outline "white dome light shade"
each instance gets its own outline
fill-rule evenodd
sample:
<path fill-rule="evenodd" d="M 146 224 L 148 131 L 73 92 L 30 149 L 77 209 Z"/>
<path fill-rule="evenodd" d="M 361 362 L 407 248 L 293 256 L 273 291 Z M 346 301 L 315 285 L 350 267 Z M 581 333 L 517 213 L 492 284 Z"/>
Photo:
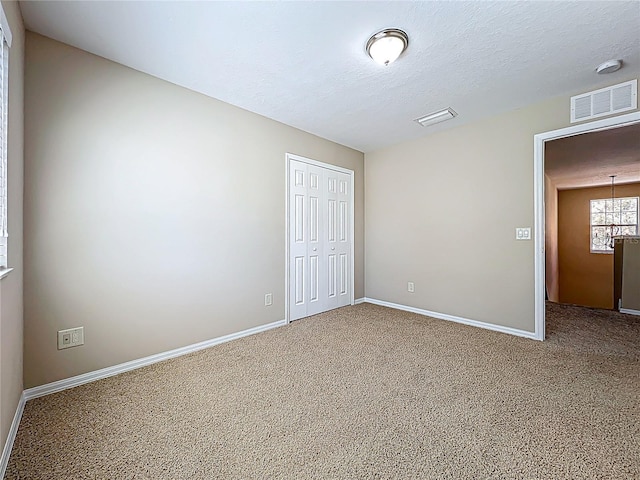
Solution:
<path fill-rule="evenodd" d="M 601 64 L 595 69 L 598 74 L 605 74 L 614 72 L 618 70 L 622 67 L 622 60 L 613 59 L 605 62 Z"/>
<path fill-rule="evenodd" d="M 397 59 L 406 49 L 408 45 L 408 37 L 406 33 L 397 29 L 388 29 L 377 33 L 371 37 L 367 43 L 366 50 L 370 57 L 379 64 L 388 65 Z"/>

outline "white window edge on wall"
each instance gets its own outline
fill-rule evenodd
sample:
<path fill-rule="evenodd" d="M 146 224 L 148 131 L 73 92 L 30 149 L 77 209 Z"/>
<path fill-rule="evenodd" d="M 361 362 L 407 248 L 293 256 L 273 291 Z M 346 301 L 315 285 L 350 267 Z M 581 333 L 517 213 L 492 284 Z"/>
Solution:
<path fill-rule="evenodd" d="M 3 268 L 1 269 L 0 270 L 0 280 L 6 277 L 10 272 L 14 270 L 14 268 Z"/>
<path fill-rule="evenodd" d="M 9 47 L 11 47 L 12 41 L 12 35 L 8 20 L 3 9 L 0 3 L 0 26 Z"/>
<path fill-rule="evenodd" d="M 2 31 L 0 37 L 0 42 L 2 36 L 7 43 L 8 47 L 10 48 L 12 44 L 12 34 L 10 26 L 7 18 L 1 3 L 0 4 L 0 27 Z M 9 267 L 0 267 L 0 280 L 6 277 L 14 269 Z"/>

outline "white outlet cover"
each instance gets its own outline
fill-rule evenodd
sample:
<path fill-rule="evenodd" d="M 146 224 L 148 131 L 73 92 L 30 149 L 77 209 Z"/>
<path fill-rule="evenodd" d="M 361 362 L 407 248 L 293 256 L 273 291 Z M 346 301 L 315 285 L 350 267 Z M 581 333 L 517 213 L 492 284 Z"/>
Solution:
<path fill-rule="evenodd" d="M 58 336 L 58 350 L 64 349 L 77 346 L 84 344 L 84 327 L 76 327 L 76 328 L 61 330 L 57 332 Z"/>
<path fill-rule="evenodd" d="M 529 227 L 517 227 L 516 230 L 516 239 L 519 240 L 531 240 L 531 228 Z"/>

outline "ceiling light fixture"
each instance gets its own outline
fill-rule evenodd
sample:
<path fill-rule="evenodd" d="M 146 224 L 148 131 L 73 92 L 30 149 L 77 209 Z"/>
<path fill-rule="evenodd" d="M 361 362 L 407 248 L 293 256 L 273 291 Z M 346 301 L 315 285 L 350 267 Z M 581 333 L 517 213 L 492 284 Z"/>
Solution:
<path fill-rule="evenodd" d="M 393 62 L 407 49 L 409 41 L 407 35 L 404 31 L 397 29 L 386 29 L 377 33 L 370 38 L 366 45 L 366 51 L 371 58 L 378 63 L 386 66 Z"/>
<path fill-rule="evenodd" d="M 598 74 L 606 74 L 614 72 L 618 70 L 622 67 L 622 60 L 609 60 L 601 64 L 595 69 Z"/>
<path fill-rule="evenodd" d="M 448 120 L 453 118 L 457 116 L 457 113 L 450 107 L 441 111 L 435 112 L 419 118 L 414 120 L 423 126 L 428 126 Z"/>

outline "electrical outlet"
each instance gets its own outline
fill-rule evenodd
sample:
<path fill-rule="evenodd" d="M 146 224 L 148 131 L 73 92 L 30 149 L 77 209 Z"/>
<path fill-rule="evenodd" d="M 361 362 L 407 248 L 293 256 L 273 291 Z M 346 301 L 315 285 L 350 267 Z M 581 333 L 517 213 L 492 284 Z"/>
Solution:
<path fill-rule="evenodd" d="M 265 306 L 271 306 L 273 303 L 273 298 L 271 293 L 267 293 L 266 295 L 265 293 Z"/>
<path fill-rule="evenodd" d="M 58 350 L 64 349 L 77 346 L 84 344 L 84 331 L 83 327 L 76 327 L 76 328 L 61 330 L 57 332 L 58 338 Z"/>
<path fill-rule="evenodd" d="M 517 228 L 516 229 L 516 239 L 519 240 L 530 240 L 531 238 L 531 228 L 529 227 L 523 228 L 519 227 Z"/>
<path fill-rule="evenodd" d="M 408 282 L 408 292 L 413 293 L 415 292 L 415 287 L 414 282 Z"/>

